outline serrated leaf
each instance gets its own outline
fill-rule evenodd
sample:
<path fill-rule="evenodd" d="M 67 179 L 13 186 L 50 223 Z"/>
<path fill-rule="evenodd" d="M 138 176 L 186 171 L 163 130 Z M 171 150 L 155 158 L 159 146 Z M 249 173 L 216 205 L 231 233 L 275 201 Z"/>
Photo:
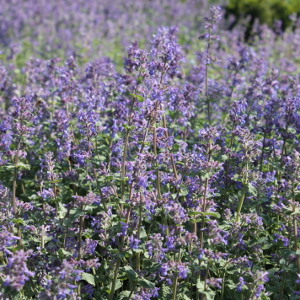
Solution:
<path fill-rule="evenodd" d="M 127 300 L 130 294 L 130 291 L 122 291 L 118 296 L 119 297 L 116 299 L 121 300 L 125 298 L 127 299 L 125 300 Z"/>
<path fill-rule="evenodd" d="M 21 218 L 16 218 L 11 221 L 15 224 L 22 224 L 23 225 L 24 224 L 24 220 Z"/>
<path fill-rule="evenodd" d="M 31 167 L 29 164 L 25 164 L 21 162 L 19 162 L 17 166 L 19 168 L 30 170 L 30 166 Z"/>
<path fill-rule="evenodd" d="M 171 294 L 171 290 L 170 287 L 166 286 L 168 285 L 163 284 L 160 289 L 159 294 L 160 292 L 160 297 L 158 298 L 164 300 L 168 299 L 170 294 Z"/>
<path fill-rule="evenodd" d="M 199 292 L 200 290 L 200 292 L 204 291 L 204 282 L 199 279 L 198 278 L 196 286 Z"/>
<path fill-rule="evenodd" d="M 143 287 L 152 289 L 155 288 L 155 285 L 151 282 L 143 278 L 141 279 L 140 279 L 137 281 L 140 286 Z"/>
<path fill-rule="evenodd" d="M 247 185 L 249 193 L 255 196 L 257 196 L 257 191 L 255 187 L 250 183 L 247 184 Z"/>
<path fill-rule="evenodd" d="M 8 170 L 11 170 L 15 168 L 15 165 L 9 164 L 4 167 Z"/>
<path fill-rule="evenodd" d="M 178 297 L 178 299 L 183 300 L 193 300 L 191 298 L 184 294 L 179 294 Z"/>
<path fill-rule="evenodd" d="M 147 233 L 144 227 L 141 227 L 140 233 L 140 237 L 138 238 L 142 239 L 147 237 Z"/>
<path fill-rule="evenodd" d="M 223 161 L 227 161 L 229 157 L 227 156 L 229 155 L 221 155 L 221 160 Z"/>
<path fill-rule="evenodd" d="M 204 294 L 206 296 L 206 300 L 213 300 L 215 299 L 216 291 L 214 291 L 209 289 L 204 292 L 201 293 Z"/>
<path fill-rule="evenodd" d="M 58 205 L 58 217 L 61 219 L 63 219 L 65 216 L 67 212 L 67 210 L 61 202 L 59 202 Z"/>
<path fill-rule="evenodd" d="M 117 290 L 123 286 L 123 283 L 118 279 L 117 279 L 115 287 L 115 290 Z"/>
<path fill-rule="evenodd" d="M 211 211 L 203 213 L 204 216 L 208 215 L 211 216 L 218 218 L 220 218 L 221 217 L 219 213 L 217 212 L 212 212 Z"/>
<path fill-rule="evenodd" d="M 81 278 L 93 286 L 95 286 L 95 280 L 94 275 L 87 273 L 82 273 Z"/>
<path fill-rule="evenodd" d="M 71 210 L 70 211 L 69 218 L 68 218 L 71 222 L 76 220 L 79 217 L 84 215 L 86 213 L 80 209 L 73 209 Z"/>
<path fill-rule="evenodd" d="M 138 278 L 138 274 L 129 266 L 125 266 L 124 268 L 127 276 L 129 280 L 132 280 L 133 281 L 137 279 Z"/>
<path fill-rule="evenodd" d="M 193 211 L 189 211 L 188 214 L 190 216 L 200 215 L 205 216 L 212 216 L 218 218 L 220 218 L 221 217 L 219 213 L 218 212 L 214 212 L 210 211 L 206 212 L 202 213 L 204 212 Z"/>
<path fill-rule="evenodd" d="M 58 251 L 58 254 L 61 258 L 73 256 L 73 254 L 71 252 L 67 251 L 62 248 L 61 247 Z"/>
<path fill-rule="evenodd" d="M 138 102 L 143 102 L 144 100 L 144 98 L 140 95 L 130 93 L 130 95 L 138 100 Z"/>
<path fill-rule="evenodd" d="M 189 211 L 188 214 L 190 216 L 198 215 L 202 215 L 202 212 L 194 211 Z"/>

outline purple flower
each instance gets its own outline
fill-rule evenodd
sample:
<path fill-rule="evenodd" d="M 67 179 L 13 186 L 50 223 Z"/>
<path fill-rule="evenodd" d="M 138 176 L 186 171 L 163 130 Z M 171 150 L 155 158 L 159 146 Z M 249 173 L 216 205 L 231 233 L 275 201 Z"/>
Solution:
<path fill-rule="evenodd" d="M 129 226 L 127 223 L 121 222 L 120 221 L 121 228 L 121 232 L 122 236 L 126 236 L 127 234 L 127 230 Z"/>
<path fill-rule="evenodd" d="M 174 237 L 172 237 L 166 236 L 166 241 L 167 239 L 166 244 L 167 247 L 169 251 L 170 250 L 174 249 L 175 245 L 174 247 Z"/>
<path fill-rule="evenodd" d="M 257 288 L 255 294 L 256 297 L 260 297 L 261 293 L 264 289 L 264 287 L 261 283 Z"/>
<path fill-rule="evenodd" d="M 88 239 L 88 238 L 84 241 L 83 250 L 84 254 L 89 255 L 93 255 L 95 254 L 95 250 L 98 244 L 98 241 L 96 240 Z"/>
<path fill-rule="evenodd" d="M 246 284 L 243 278 L 244 277 L 239 277 L 239 283 L 237 287 L 237 292 L 240 292 L 238 293 L 242 292 L 242 287 Z"/>
<path fill-rule="evenodd" d="M 147 186 L 147 178 L 145 177 L 139 177 L 138 180 L 138 186 L 145 188 L 147 188 L 148 184 Z"/>
<path fill-rule="evenodd" d="M 131 235 L 129 238 L 130 246 L 131 249 L 138 249 L 140 241 L 139 239 L 133 237 L 135 236 Z"/>
<path fill-rule="evenodd" d="M 84 285 L 86 286 L 82 287 L 81 291 L 83 294 L 87 294 L 90 299 L 94 298 L 93 297 L 93 294 L 95 290 L 95 289 L 92 285 L 88 284 L 89 285 Z"/>
<path fill-rule="evenodd" d="M 164 264 L 163 263 L 159 269 L 160 272 L 162 276 L 167 276 L 168 272 L 168 268 L 169 270 L 168 265 L 169 264 L 165 263 Z"/>
<path fill-rule="evenodd" d="M 0 269 L 6 276 L 4 280 L 4 286 L 9 286 L 14 289 L 18 291 L 20 291 L 24 285 L 26 281 L 28 281 L 30 277 L 35 275 L 35 273 L 29 270 L 27 267 L 26 261 L 33 251 L 31 250 L 26 251 L 28 252 L 24 252 L 24 250 L 20 250 L 14 253 L 11 253 L 11 257 L 8 258 L 8 263 L 6 266 L 2 266 Z"/>
<path fill-rule="evenodd" d="M 184 263 L 178 263 L 178 268 L 177 266 L 178 272 L 178 276 L 184 279 L 187 278 L 187 274 L 189 270 L 186 267 Z"/>

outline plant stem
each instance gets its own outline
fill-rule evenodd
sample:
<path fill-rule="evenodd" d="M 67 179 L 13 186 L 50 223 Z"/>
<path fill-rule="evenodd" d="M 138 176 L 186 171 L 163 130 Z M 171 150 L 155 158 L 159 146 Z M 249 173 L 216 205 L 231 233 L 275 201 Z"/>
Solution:
<path fill-rule="evenodd" d="M 205 90 L 206 96 L 207 114 L 209 126 L 211 123 L 211 118 L 210 105 L 210 101 L 208 93 L 208 64 L 206 60 L 205 69 Z M 211 43 L 211 30 L 209 29 L 208 33 L 209 37 L 206 52 L 207 57 L 209 54 L 210 47 Z M 208 56 L 206 59 L 208 60 Z"/>
<path fill-rule="evenodd" d="M 178 277 L 178 273 L 176 270 L 176 273 L 173 286 L 172 299 L 172 300 L 176 300 L 177 289 Z"/>
<path fill-rule="evenodd" d="M 206 209 L 206 197 L 208 185 L 208 178 L 206 178 L 205 183 L 204 196 L 202 208 L 202 212 L 204 213 Z M 200 246 L 201 250 L 203 248 L 204 238 L 204 234 L 203 230 L 201 230 L 200 235 Z M 205 217 L 203 214 L 202 220 L 201 229 L 203 229 L 205 224 Z"/>
<path fill-rule="evenodd" d="M 82 259 L 81 258 L 82 250 L 82 234 L 83 230 L 84 216 L 80 216 L 79 223 L 79 234 L 78 249 L 78 260 Z"/>
<path fill-rule="evenodd" d="M 242 194 L 240 198 L 237 210 L 236 217 L 236 222 L 239 222 L 240 217 L 240 213 L 242 208 L 246 193 L 247 189 L 248 179 L 248 174 L 246 174 L 244 179 L 243 186 Z M 246 173 L 248 170 L 248 162 L 246 165 Z"/>
<path fill-rule="evenodd" d="M 132 287 L 130 293 L 128 297 L 128 300 L 130 300 L 133 293 L 137 284 L 136 282 L 135 282 Z"/>
<path fill-rule="evenodd" d="M 21 143 L 19 139 L 17 146 L 17 149 L 14 161 L 14 169 L 13 186 L 13 192 L 12 196 L 13 212 L 15 217 L 17 217 L 17 213 L 16 198 L 16 188 L 17 184 L 16 183 L 17 177 L 17 173 L 19 158 L 20 145 Z"/>
<path fill-rule="evenodd" d="M 156 186 L 158 195 L 158 199 L 160 199 L 162 198 L 161 194 L 160 183 L 160 176 L 158 167 L 158 163 L 155 163 L 156 167 Z M 157 128 L 153 127 L 153 151 L 155 156 L 157 156 L 157 152 L 156 141 L 157 141 L 156 134 L 156 129 Z"/>
<path fill-rule="evenodd" d="M 177 291 L 178 277 L 178 272 L 176 269 L 176 273 L 174 281 L 172 296 L 172 300 L 176 300 Z M 180 262 L 181 258 L 181 251 L 179 248 L 178 259 L 177 257 L 177 262 Z"/>
<path fill-rule="evenodd" d="M 240 198 L 237 210 L 236 217 L 236 222 L 239 222 L 240 217 L 240 213 L 242 208 L 245 197 L 247 186 L 247 184 L 245 183 L 243 183 L 243 187 L 242 194 Z"/>
<path fill-rule="evenodd" d="M 117 278 L 120 265 L 121 261 L 121 259 L 119 255 L 117 258 L 117 262 L 115 267 L 113 280 L 111 290 L 109 296 L 109 300 L 112 300 L 114 295 Z M 120 252 L 122 252 L 124 244 L 125 238 L 125 236 L 122 236 L 120 246 Z M 125 223 L 128 224 L 130 216 L 131 211 L 132 210 L 128 209 L 126 217 L 126 219 Z"/>
<path fill-rule="evenodd" d="M 17 150 L 16 155 L 14 161 L 14 167 L 13 186 L 13 193 L 12 198 L 13 208 L 14 218 L 18 218 L 17 206 L 16 201 L 16 192 L 17 182 L 16 184 L 17 178 L 17 172 L 19 160 L 19 154 L 21 143 L 21 139 L 19 139 L 18 142 L 17 146 Z M 17 224 L 17 234 L 19 238 L 19 245 L 22 249 L 23 248 L 23 244 L 20 226 L 20 224 Z"/>
<path fill-rule="evenodd" d="M 136 98 L 137 97 L 133 96 L 132 99 L 129 113 L 128 124 L 129 127 L 127 129 L 125 135 L 124 146 L 122 162 L 121 171 L 122 180 L 121 189 L 121 202 L 122 202 L 120 206 L 121 213 L 122 215 L 123 209 L 123 205 L 125 193 L 125 183 L 124 179 L 126 175 L 126 166 L 127 152 L 129 140 L 129 136 L 131 131 L 130 129 L 132 118 L 133 111 Z M 139 84 L 139 82 L 137 82 L 133 94 L 134 95 L 135 95 Z M 137 78 L 139 78 L 141 74 L 141 71 L 140 71 Z"/>
<path fill-rule="evenodd" d="M 282 278 L 282 283 L 279 294 L 279 300 L 283 300 L 282 299 L 284 288 L 286 277 L 286 271 L 284 271 L 283 280 Z"/>
<path fill-rule="evenodd" d="M 293 225 L 294 243 L 294 251 L 297 252 L 298 250 L 298 233 L 297 214 L 294 214 L 293 217 Z M 297 212 L 296 211 L 296 201 L 295 196 L 294 187 L 292 188 L 293 200 L 294 203 L 293 208 L 293 213 Z M 300 273 L 300 255 L 298 254 L 296 254 L 296 261 L 298 273 Z M 298 286 L 299 288 L 299 283 Z"/>
<path fill-rule="evenodd" d="M 202 207 L 202 212 L 204 213 L 206 209 L 207 192 L 209 180 L 209 178 L 206 178 L 205 181 L 204 195 Z M 203 230 L 201 230 L 200 235 L 200 246 L 201 250 L 203 248 L 204 238 L 204 234 Z M 211 145 L 209 143 L 208 146 L 208 157 L 207 161 L 210 162 L 211 157 L 210 153 L 211 149 Z M 201 229 L 203 229 L 205 224 L 205 217 L 203 214 L 202 220 Z"/>
<path fill-rule="evenodd" d="M 170 156 L 171 160 L 172 167 L 176 181 L 178 181 L 178 175 L 176 167 L 173 156 L 172 155 Z M 168 129 L 167 128 L 166 121 L 166 118 L 164 114 L 163 116 L 163 124 L 164 128 Z M 168 140 L 169 137 L 168 132 L 166 129 L 165 134 L 165 135 Z"/>
<path fill-rule="evenodd" d="M 138 224 L 137 239 L 141 238 L 140 237 L 140 235 L 142 220 L 142 196 L 140 193 L 140 197 L 139 214 L 139 219 Z M 136 253 L 136 267 L 139 272 L 140 270 L 140 253 L 138 253 L 140 252 Z"/>

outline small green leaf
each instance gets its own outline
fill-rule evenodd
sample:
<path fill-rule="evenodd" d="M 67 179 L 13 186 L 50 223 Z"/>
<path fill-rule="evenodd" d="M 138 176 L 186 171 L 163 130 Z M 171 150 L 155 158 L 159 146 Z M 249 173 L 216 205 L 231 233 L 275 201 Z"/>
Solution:
<path fill-rule="evenodd" d="M 71 211 L 70 209 L 69 219 L 68 217 L 69 221 L 74 221 L 79 217 L 84 215 L 86 213 L 80 209 L 72 209 Z"/>
<path fill-rule="evenodd" d="M 67 251 L 62 248 L 61 247 L 58 251 L 58 255 L 62 258 L 67 257 L 69 257 L 73 255 L 72 253 Z"/>
<path fill-rule="evenodd" d="M 247 184 L 249 193 L 255 196 L 257 196 L 257 191 L 255 187 L 250 183 Z"/>
<path fill-rule="evenodd" d="M 65 216 L 67 212 L 67 210 L 61 202 L 59 202 L 58 205 L 58 217 L 61 219 L 63 219 Z"/>
<path fill-rule="evenodd" d="M 207 215 L 215 217 L 216 218 L 220 218 L 221 217 L 219 213 L 217 212 L 215 212 L 209 211 L 202 214 L 205 216 Z"/>
<path fill-rule="evenodd" d="M 220 218 L 220 214 L 216 212 L 209 211 L 204 213 L 203 212 L 193 211 L 189 211 L 188 214 L 190 216 L 200 215 L 205 216 L 212 216 L 218 218 Z"/>
<path fill-rule="evenodd" d="M 189 211 L 188 214 L 190 216 L 198 215 L 202 215 L 202 212 L 194 211 Z"/>
<path fill-rule="evenodd" d="M 87 273 L 82 273 L 81 278 L 93 286 L 95 286 L 95 282 L 94 275 Z"/>
<path fill-rule="evenodd" d="M 152 289 L 155 288 L 155 285 L 151 282 L 143 278 L 138 280 L 138 284 L 142 287 L 148 288 Z"/>
<path fill-rule="evenodd" d="M 16 218 L 11 221 L 15 224 L 19 224 L 24 225 L 24 220 L 21 218 Z"/>
<path fill-rule="evenodd" d="M 144 98 L 140 95 L 131 94 L 131 96 L 132 96 L 138 100 L 138 102 L 143 102 L 144 100 Z"/>

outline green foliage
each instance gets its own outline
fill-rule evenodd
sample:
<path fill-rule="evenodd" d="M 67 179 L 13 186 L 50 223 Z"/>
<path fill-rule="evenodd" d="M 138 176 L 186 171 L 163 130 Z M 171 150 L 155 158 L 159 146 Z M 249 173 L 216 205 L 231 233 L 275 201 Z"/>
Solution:
<path fill-rule="evenodd" d="M 284 1 L 280 0 L 230 0 L 226 8 L 226 15 L 232 14 L 238 19 L 246 18 L 250 14 L 251 18 L 249 26 L 253 25 L 255 19 L 258 19 L 262 24 L 266 24 L 271 27 L 273 26 L 275 20 L 281 20 L 283 29 L 284 29 L 291 25 L 292 21 L 290 20 L 289 16 L 296 13 L 298 16 L 300 13 L 300 0 L 288 0 Z"/>

